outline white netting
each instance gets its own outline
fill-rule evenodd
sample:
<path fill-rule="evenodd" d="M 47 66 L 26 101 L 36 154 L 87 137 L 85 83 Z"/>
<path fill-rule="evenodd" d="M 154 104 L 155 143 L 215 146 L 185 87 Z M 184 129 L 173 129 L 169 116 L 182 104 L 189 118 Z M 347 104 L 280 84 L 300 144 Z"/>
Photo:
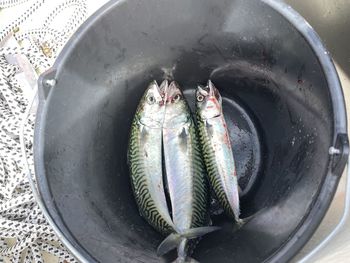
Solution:
<path fill-rule="evenodd" d="M 37 10 L 45 6 L 45 0 L 32 1 L 27 10 L 11 22 L 5 25 L 0 24 L 0 43 L 10 34 L 19 42 L 26 45 L 22 47 L 16 46 L 0 47 L 0 262 L 3 262 L 5 257 L 12 262 L 43 262 L 43 251 L 47 252 L 58 257 L 60 262 L 77 262 L 62 245 L 45 219 L 34 199 L 29 183 L 21 150 L 20 135 L 23 122 L 26 153 L 30 169 L 33 173 L 33 132 L 35 116 L 31 113 L 28 118 L 24 115 L 30 99 L 23 89 L 25 89 L 15 76 L 21 68 L 8 62 L 8 56 L 20 54 L 25 55 L 36 70 L 42 72 L 51 66 L 57 54 L 72 33 L 85 19 L 87 14 L 85 0 L 67 0 L 62 2 L 45 17 L 40 27 L 23 31 L 19 29 Z M 53 29 L 52 23 L 57 15 L 67 8 L 73 8 L 72 15 L 66 19 L 66 23 L 62 30 Z M 0 8 L 9 8 L 24 3 L 30 0 L 0 0 Z"/>

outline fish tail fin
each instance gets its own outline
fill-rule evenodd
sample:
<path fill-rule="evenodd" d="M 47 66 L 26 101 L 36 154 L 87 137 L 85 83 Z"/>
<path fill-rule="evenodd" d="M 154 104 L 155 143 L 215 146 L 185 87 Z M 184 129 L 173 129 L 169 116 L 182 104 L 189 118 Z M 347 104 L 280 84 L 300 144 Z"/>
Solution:
<path fill-rule="evenodd" d="M 188 239 L 192 239 L 200 237 L 204 235 L 220 229 L 220 227 L 214 226 L 203 226 L 205 227 L 201 227 L 191 228 L 185 231 L 180 235 Z"/>
<path fill-rule="evenodd" d="M 177 247 L 178 248 L 179 256 L 184 257 L 185 260 L 186 258 L 186 244 L 188 239 L 194 239 L 202 236 L 209 233 L 220 229 L 220 227 L 210 226 L 203 226 L 205 227 L 201 227 L 193 228 L 189 229 L 180 234 L 178 233 L 173 233 L 171 234 L 158 246 L 157 253 L 158 256 L 161 256 L 174 249 Z"/>
<path fill-rule="evenodd" d="M 171 263 L 199 263 L 198 261 L 190 257 L 185 258 L 187 259 L 179 258 L 178 258 L 174 261 Z"/>
<path fill-rule="evenodd" d="M 242 219 L 240 218 L 235 218 L 236 224 L 239 229 L 241 227 L 249 221 L 249 218 Z"/>
<path fill-rule="evenodd" d="M 178 256 L 176 260 L 174 261 L 177 263 L 183 263 L 188 262 L 187 251 L 187 241 L 189 241 L 185 238 L 182 238 L 177 250 L 178 250 Z"/>
<path fill-rule="evenodd" d="M 176 233 L 172 233 L 162 241 L 162 243 L 158 246 L 157 251 L 157 256 L 161 256 L 178 247 L 181 242 L 182 238 L 180 234 Z"/>
<path fill-rule="evenodd" d="M 199 263 L 196 260 L 188 256 L 187 255 L 187 245 L 188 239 L 184 238 L 183 237 L 178 247 L 178 256 L 176 260 L 172 263 Z"/>
<path fill-rule="evenodd" d="M 256 216 L 254 215 L 252 215 L 248 217 L 242 218 L 241 218 L 235 214 L 234 215 L 235 225 L 235 229 L 239 229 L 240 228 L 247 223 L 253 218 Z"/>

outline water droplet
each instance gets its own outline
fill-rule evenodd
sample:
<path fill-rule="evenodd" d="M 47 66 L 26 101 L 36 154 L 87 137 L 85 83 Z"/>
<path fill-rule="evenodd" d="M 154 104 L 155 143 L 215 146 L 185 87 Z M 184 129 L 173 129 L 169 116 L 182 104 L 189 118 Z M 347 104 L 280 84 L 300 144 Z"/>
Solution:
<path fill-rule="evenodd" d="M 296 139 L 294 136 L 291 142 L 291 144 L 293 147 L 295 143 L 295 139 Z"/>

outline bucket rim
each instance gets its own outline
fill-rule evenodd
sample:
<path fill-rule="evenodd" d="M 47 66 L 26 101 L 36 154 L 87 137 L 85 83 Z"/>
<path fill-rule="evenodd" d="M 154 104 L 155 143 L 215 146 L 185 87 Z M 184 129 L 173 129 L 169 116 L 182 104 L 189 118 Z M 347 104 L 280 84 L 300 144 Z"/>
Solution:
<path fill-rule="evenodd" d="M 50 194 L 40 190 L 42 186 L 48 188 L 48 183 L 45 174 L 44 166 L 40 162 L 43 158 L 43 150 L 44 141 L 41 135 L 41 131 L 44 123 L 44 118 L 46 111 L 46 99 L 50 91 L 43 87 L 45 80 L 54 78 L 58 75 L 70 54 L 72 51 L 71 47 L 76 45 L 87 31 L 99 18 L 127 0 L 108 1 L 85 21 L 71 37 L 62 50 L 56 59 L 51 69 L 41 75 L 38 81 L 39 102 L 36 119 L 34 139 L 34 149 L 35 171 L 39 192 L 34 184 L 31 185 L 35 197 L 41 210 L 51 226 L 62 242 L 66 247 L 76 258 L 79 262 L 98 262 L 95 258 L 86 251 L 76 240 L 61 219 L 55 205 L 50 198 L 45 202 L 43 196 Z M 272 8 L 287 20 L 300 34 L 305 39 L 317 58 L 324 73 L 328 86 L 332 103 L 333 117 L 333 145 L 335 144 L 338 134 L 345 134 L 347 137 L 347 121 L 344 97 L 339 78 L 331 57 L 318 35 L 308 22 L 296 11 L 289 5 L 279 0 L 262 0 L 261 2 Z M 273 253 L 265 262 L 285 262 L 289 260 L 305 245 L 321 222 L 329 207 L 335 193 L 341 175 L 335 176 L 329 168 L 315 202 L 301 224 L 284 244 Z"/>

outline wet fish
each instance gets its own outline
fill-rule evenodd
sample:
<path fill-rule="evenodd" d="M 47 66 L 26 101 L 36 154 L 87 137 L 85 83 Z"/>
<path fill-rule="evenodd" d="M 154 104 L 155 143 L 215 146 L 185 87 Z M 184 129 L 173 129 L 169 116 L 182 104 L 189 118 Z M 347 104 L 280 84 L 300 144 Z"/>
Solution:
<path fill-rule="evenodd" d="M 206 87 L 199 86 L 196 91 L 196 114 L 199 136 L 202 147 L 203 155 L 210 183 L 215 194 L 219 202 L 224 209 L 226 213 L 233 217 L 237 223 L 241 224 L 243 223 L 240 218 L 239 187 L 236 173 L 234 157 L 232 152 L 230 139 L 222 109 L 222 98 L 218 91 L 210 80 Z"/>
<path fill-rule="evenodd" d="M 167 237 L 159 247 L 157 253 L 161 255 L 176 247 L 178 250 L 178 258 L 176 262 L 187 262 L 192 259 L 188 258 L 189 248 L 189 240 L 194 239 L 208 233 L 218 229 L 217 227 L 207 226 L 209 221 L 207 212 L 208 208 L 209 196 L 208 185 L 198 139 L 194 122 L 187 103 L 177 83 L 173 81 L 169 85 L 166 94 L 165 116 L 163 126 L 163 144 L 166 178 L 171 204 L 172 217 L 176 232 Z"/>
<path fill-rule="evenodd" d="M 139 104 L 134 118 L 132 124 L 128 152 L 128 159 L 131 181 L 134 194 L 141 216 L 145 218 L 149 224 L 162 234 L 167 235 L 174 232 L 175 228 L 171 218 L 167 204 L 163 182 L 162 163 L 162 129 L 165 113 L 164 96 L 169 82 L 165 81 L 159 86 L 154 80 L 148 87 L 143 96 Z"/>

